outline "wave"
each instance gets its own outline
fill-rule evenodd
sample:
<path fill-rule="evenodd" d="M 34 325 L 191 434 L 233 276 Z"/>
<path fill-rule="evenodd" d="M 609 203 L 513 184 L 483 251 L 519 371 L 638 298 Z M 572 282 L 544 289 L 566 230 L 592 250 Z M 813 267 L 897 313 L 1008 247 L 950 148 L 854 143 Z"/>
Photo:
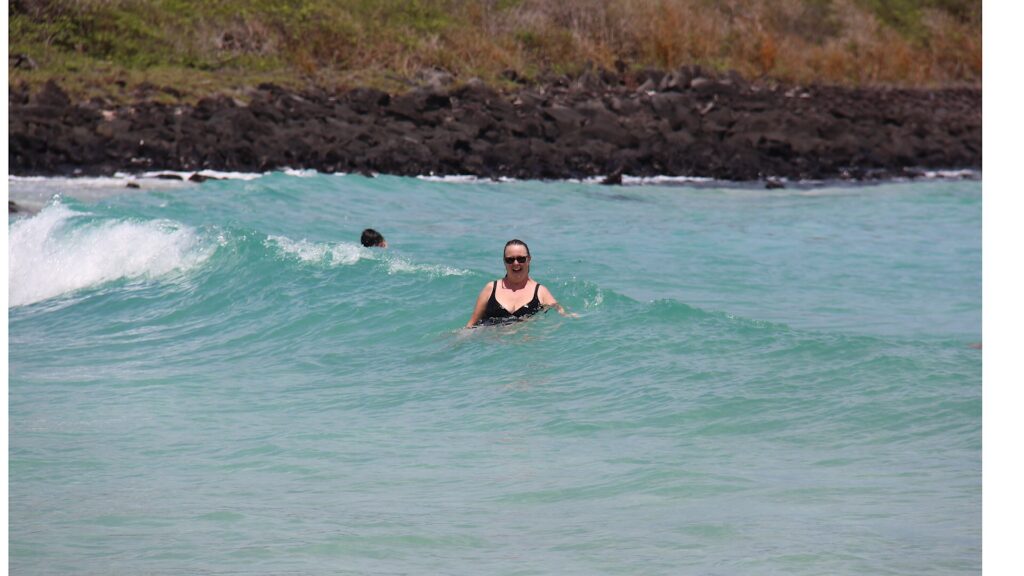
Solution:
<path fill-rule="evenodd" d="M 878 180 L 854 181 L 843 179 L 792 179 L 783 177 L 774 179 L 788 185 L 825 185 L 838 184 L 846 186 L 855 185 L 884 183 L 888 181 L 907 181 L 915 179 L 944 180 L 981 179 L 982 173 L 976 169 L 949 169 L 947 170 L 926 170 L 916 173 L 913 178 L 906 176 L 892 176 Z M 622 186 L 648 186 L 655 185 L 678 186 L 694 186 L 705 187 L 709 186 L 746 187 L 763 188 L 764 182 L 759 180 L 745 181 L 728 180 L 701 176 L 674 176 L 670 175 L 636 176 L 623 174 L 621 178 Z M 524 181 L 513 177 L 484 177 L 472 175 L 440 175 L 429 174 L 416 176 L 418 179 L 434 182 L 462 184 L 510 183 Z M 603 175 L 584 178 L 565 178 L 557 181 L 595 185 L 603 184 L 612 175 Z"/>
<path fill-rule="evenodd" d="M 662 298 L 644 301 L 635 299 L 624 293 L 573 277 L 566 280 L 545 282 L 563 305 L 583 318 L 604 318 L 598 324 L 608 324 L 618 331 L 624 322 L 652 335 L 666 329 L 677 333 L 681 330 L 692 332 L 695 338 L 714 339 L 740 337 L 763 343 L 763 338 L 799 341 L 808 340 L 830 341 L 836 339 L 849 342 L 872 341 L 895 346 L 903 343 L 900 339 L 852 334 L 839 330 L 827 330 L 803 328 L 779 321 L 745 316 L 726 310 L 702 307 L 671 298 Z"/>
<path fill-rule="evenodd" d="M 250 181 L 276 175 L 303 179 L 321 177 L 365 177 L 345 172 L 325 173 L 310 169 L 285 167 L 263 172 L 232 172 L 206 169 L 195 171 L 161 170 L 135 173 L 118 172 L 111 176 L 26 176 L 8 175 L 8 182 L 15 187 L 30 185 L 37 191 L 53 190 L 42 197 L 24 198 L 21 193 L 11 196 L 15 201 L 32 209 L 38 209 L 54 192 L 74 190 L 68 194 L 81 199 L 100 199 L 115 193 L 126 193 L 126 183 L 142 183 L 145 190 L 164 189 L 199 185 L 189 180 L 194 174 L 216 180 L 231 180 Z M 922 170 L 906 176 L 894 175 L 886 178 L 855 181 L 841 179 L 805 180 L 782 178 L 776 179 L 786 185 L 785 189 L 765 190 L 762 181 L 737 181 L 695 176 L 675 176 L 665 175 L 643 176 L 622 175 L 622 186 L 629 187 L 660 186 L 675 187 L 713 188 L 736 192 L 761 192 L 774 197 L 787 194 L 818 195 L 815 189 L 826 188 L 855 189 L 894 182 L 912 182 L 916 180 L 981 180 L 981 170 L 969 169 Z M 431 173 L 415 176 L 420 181 L 453 184 L 514 184 L 528 181 L 510 177 L 482 177 L 468 174 L 436 175 Z M 571 178 L 553 181 L 598 187 L 609 176 L 595 176 L 584 178 Z M 403 177 L 375 173 L 370 177 L 399 178 Z M 829 189 L 825 194 L 837 193 Z M 179 179 L 167 179 L 174 175 Z"/>
<path fill-rule="evenodd" d="M 389 274 L 416 273 L 424 273 L 431 277 L 452 276 L 463 276 L 471 274 L 470 270 L 460 269 L 445 265 L 416 264 L 400 257 L 386 256 L 383 261 Z"/>
<path fill-rule="evenodd" d="M 318 243 L 305 240 L 293 240 L 284 236 L 270 235 L 265 242 L 265 246 L 270 249 L 276 249 L 281 255 L 308 263 L 320 263 L 332 266 L 354 264 L 364 258 L 370 258 L 365 249 L 353 244 L 343 242 L 333 243 L 322 242 Z"/>
<path fill-rule="evenodd" d="M 76 212 L 57 200 L 32 217 L 12 222 L 9 234 L 9 307 L 23 306 L 117 280 L 161 277 L 174 272 L 192 269 L 207 259 L 212 251 L 193 228 L 171 220 L 137 221 L 95 218 L 90 213 Z"/>
<path fill-rule="evenodd" d="M 138 220 L 97 215 L 73 209 L 57 200 L 33 217 L 12 221 L 9 239 L 9 307 L 23 306 L 118 280 L 161 278 L 176 272 L 190 272 L 202 264 L 230 275 L 236 281 L 255 282 L 270 278 L 281 265 L 341 273 L 332 282 L 363 276 L 370 271 L 389 276 L 406 276 L 410 279 L 393 285 L 402 294 L 401 299 L 409 298 L 417 279 L 445 279 L 446 283 L 429 288 L 447 295 L 466 293 L 467 302 L 478 288 L 475 280 L 488 274 L 441 263 L 421 263 L 395 251 L 364 247 L 350 242 L 298 240 L 282 235 L 266 235 L 254 228 L 232 229 L 213 228 L 202 232 L 173 220 Z M 647 330 L 678 329 L 705 330 L 712 334 L 755 333 L 785 334 L 793 329 L 787 325 L 736 316 L 725 311 L 707 310 L 671 299 L 644 302 L 578 277 L 539 278 L 569 310 L 585 317 L 603 317 L 599 324 L 627 322 L 645 326 Z M 345 273 L 344 267 L 367 266 L 362 270 Z M 224 258 L 209 258 L 216 252 L 223 252 Z"/>
<path fill-rule="evenodd" d="M 379 262 L 383 269 L 389 274 L 424 273 L 432 277 L 469 275 L 470 271 L 439 264 L 420 264 L 412 262 L 403 257 L 385 253 L 381 249 L 364 247 L 346 242 L 314 242 L 306 240 L 295 240 L 279 235 L 269 235 L 264 246 L 277 251 L 280 255 L 307 263 L 324 265 L 330 267 L 352 265 L 362 260 Z"/>
<path fill-rule="evenodd" d="M 349 266 L 362 262 L 375 264 L 379 270 L 389 275 L 424 275 L 430 278 L 468 276 L 472 271 L 443 264 L 417 263 L 403 256 L 344 242 L 318 242 L 292 239 L 282 235 L 264 235 L 255 230 L 227 230 L 216 227 L 207 235 L 179 222 L 165 219 L 141 220 L 111 217 L 76 210 L 62 202 L 59 197 L 32 216 L 12 221 L 9 236 L 9 307 L 24 306 L 114 281 L 155 278 L 178 272 L 187 272 L 206 262 L 217 249 L 224 248 L 226 253 L 244 253 L 242 262 L 216 261 L 215 266 L 245 267 L 268 257 L 270 262 L 283 260 L 326 268 Z"/>

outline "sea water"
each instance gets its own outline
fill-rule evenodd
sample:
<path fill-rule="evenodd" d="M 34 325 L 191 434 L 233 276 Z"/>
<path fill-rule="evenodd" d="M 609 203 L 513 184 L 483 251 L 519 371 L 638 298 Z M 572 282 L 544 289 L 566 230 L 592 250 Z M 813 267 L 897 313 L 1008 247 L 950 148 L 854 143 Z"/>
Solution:
<path fill-rule="evenodd" d="M 15 574 L 977 574 L 981 567 L 981 181 L 944 179 L 862 185 L 807 184 L 775 190 L 717 182 L 606 187 L 586 182 L 497 182 L 277 173 L 194 184 L 147 179 L 134 191 L 123 180 L 12 179 L 10 197 L 38 212 L 9 219 L 9 568 Z M 502 247 L 512 237 L 530 244 L 532 273 L 576 319 L 552 311 L 516 325 L 463 329 L 480 289 L 503 274 Z M 363 249 L 357 239 L 366 226 L 384 233 L 389 249 Z"/>

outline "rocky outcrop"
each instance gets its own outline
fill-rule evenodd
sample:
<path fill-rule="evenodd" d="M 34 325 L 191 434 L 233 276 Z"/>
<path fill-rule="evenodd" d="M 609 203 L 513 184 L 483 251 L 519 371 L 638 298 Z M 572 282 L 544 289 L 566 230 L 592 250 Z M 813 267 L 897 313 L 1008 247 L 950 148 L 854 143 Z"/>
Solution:
<path fill-rule="evenodd" d="M 735 74 L 715 76 L 693 66 L 667 74 L 653 71 L 627 76 L 607 72 L 589 73 L 577 79 L 557 77 L 540 86 L 502 94 L 477 81 L 449 90 L 442 81 L 397 96 L 366 88 L 338 94 L 316 89 L 299 93 L 261 84 L 245 103 L 228 97 L 205 98 L 194 105 L 169 105 L 143 99 L 130 106 L 114 108 L 99 100 L 75 103 L 53 82 L 35 94 L 17 86 L 9 91 L 10 170 L 14 174 L 109 174 L 115 171 L 198 170 L 264 171 L 283 167 L 316 169 L 325 172 L 375 172 L 401 175 L 450 174 L 545 179 L 605 176 L 614 184 L 623 174 L 701 176 L 735 180 L 857 178 L 906 174 L 908 169 L 981 168 L 981 89 L 909 90 L 751 84 Z"/>

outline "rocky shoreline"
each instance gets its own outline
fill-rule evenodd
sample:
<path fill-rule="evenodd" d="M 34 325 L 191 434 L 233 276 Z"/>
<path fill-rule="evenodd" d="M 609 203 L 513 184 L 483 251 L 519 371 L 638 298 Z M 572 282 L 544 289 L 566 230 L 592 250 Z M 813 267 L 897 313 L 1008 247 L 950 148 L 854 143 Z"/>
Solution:
<path fill-rule="evenodd" d="M 920 170 L 981 168 L 982 151 L 981 89 L 967 88 L 933 90 L 865 89 L 749 83 L 735 74 L 713 75 L 694 66 L 666 74 L 650 71 L 627 75 L 595 71 L 574 79 L 562 77 L 502 94 L 476 81 L 450 89 L 445 78 L 398 96 L 366 88 L 337 93 L 317 89 L 297 92 L 263 84 L 247 93 L 246 102 L 230 97 L 205 98 L 194 105 L 168 105 L 151 99 L 158 91 L 173 92 L 173 88 L 142 90 L 133 105 L 116 107 L 101 99 L 75 103 L 53 82 L 33 94 L 23 86 L 9 90 L 9 167 L 14 175 L 108 175 L 117 172 L 221 170 L 259 172 L 288 167 L 331 172 L 384 173 L 398 175 L 474 175 L 486 178 L 552 179 L 602 177 L 615 184 L 621 176 L 693 176 L 742 181 L 784 179 L 859 179 L 916 175 Z"/>

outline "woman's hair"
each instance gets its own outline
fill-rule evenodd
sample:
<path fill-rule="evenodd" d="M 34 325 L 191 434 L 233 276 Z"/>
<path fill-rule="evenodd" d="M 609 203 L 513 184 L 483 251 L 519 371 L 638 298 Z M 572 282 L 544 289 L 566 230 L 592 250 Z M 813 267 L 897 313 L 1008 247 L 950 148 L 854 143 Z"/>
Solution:
<path fill-rule="evenodd" d="M 517 239 L 512 239 L 506 243 L 503 252 L 503 258 L 506 249 L 510 246 L 515 245 L 520 245 L 524 247 L 527 252 L 527 256 L 530 256 L 530 252 L 529 248 L 526 243 L 521 240 Z"/>

